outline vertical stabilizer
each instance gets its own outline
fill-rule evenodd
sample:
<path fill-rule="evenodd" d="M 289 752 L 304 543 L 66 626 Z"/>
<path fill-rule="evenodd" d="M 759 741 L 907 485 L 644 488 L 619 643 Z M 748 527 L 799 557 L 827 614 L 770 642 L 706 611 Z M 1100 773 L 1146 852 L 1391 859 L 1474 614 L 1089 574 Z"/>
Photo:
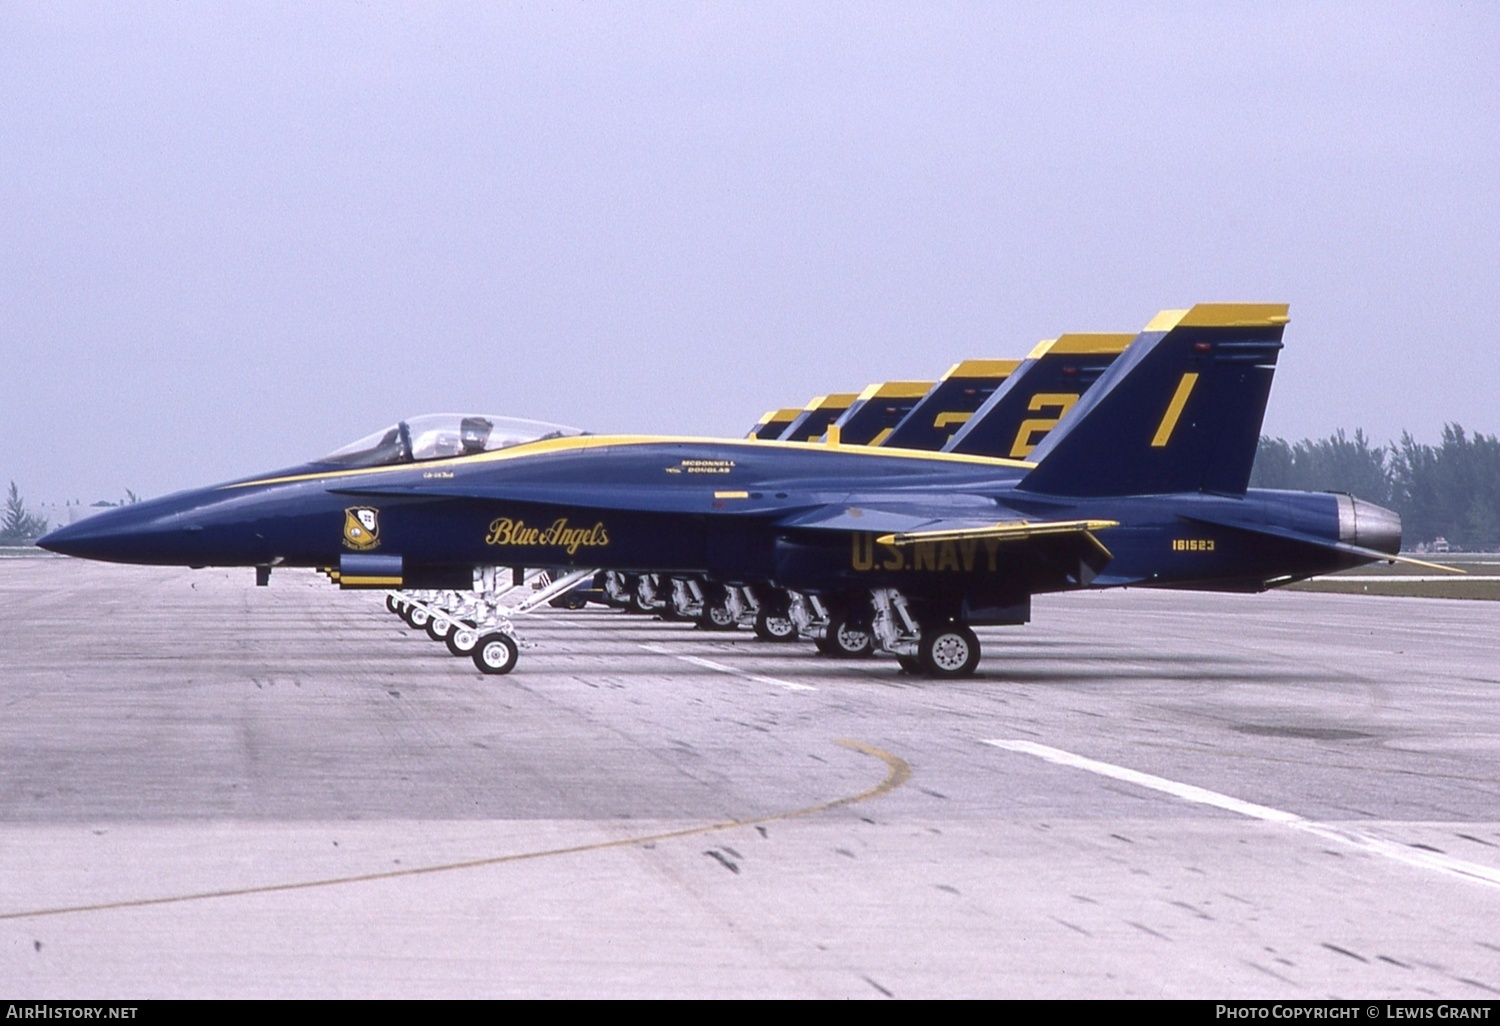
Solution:
<path fill-rule="evenodd" d="M 942 451 L 1026 460 L 1045 437 L 1081 399 L 1135 338 L 1135 334 L 1103 333 L 1069 333 L 1037 345 L 1020 366 L 948 442 Z"/>
<path fill-rule="evenodd" d="M 865 445 L 880 444 L 920 400 L 930 392 L 934 385 L 932 381 L 895 381 L 870 385 L 848 409 L 835 422 L 840 429 L 841 444 Z"/>
<path fill-rule="evenodd" d="M 760 440 L 776 440 L 803 411 L 799 408 L 784 408 L 766 412 L 751 430 L 747 437 Z"/>
<path fill-rule="evenodd" d="M 1025 490 L 1068 496 L 1106 496 L 1196 491 L 1240 495 L 1247 487 L 1287 315 L 1286 304 L 1200 304 L 1188 310 L 1165 311 L 1159 314 L 1029 456 L 1039 465 L 1020 482 Z"/>
<path fill-rule="evenodd" d="M 933 388 L 914 406 L 889 435 L 875 444 L 886 447 L 938 451 L 1020 364 L 1017 360 L 975 359 L 956 363 Z"/>
<path fill-rule="evenodd" d="M 829 395 L 815 397 L 785 430 L 779 438 L 783 441 L 820 441 L 827 430 L 859 397 L 859 393 L 834 393 Z"/>

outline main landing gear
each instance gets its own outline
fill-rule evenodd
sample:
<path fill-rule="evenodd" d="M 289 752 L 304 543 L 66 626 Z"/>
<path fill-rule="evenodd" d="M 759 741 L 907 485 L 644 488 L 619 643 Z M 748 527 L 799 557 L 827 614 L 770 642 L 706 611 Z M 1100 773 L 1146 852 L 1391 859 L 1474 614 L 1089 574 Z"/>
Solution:
<path fill-rule="evenodd" d="M 793 592 L 790 596 L 788 615 L 800 635 L 812 639 L 819 654 L 833 658 L 862 658 L 873 654 L 876 648 L 866 612 L 855 602 L 845 602 L 841 606 L 831 605 L 830 601 L 816 595 Z"/>
<path fill-rule="evenodd" d="M 942 679 L 954 679 L 973 675 L 981 655 L 981 644 L 971 628 L 958 620 L 931 609 L 915 610 L 905 596 L 896 589 L 875 589 L 867 594 L 828 597 L 792 592 L 787 614 L 799 635 L 813 639 L 820 654 L 836 658 L 861 658 L 876 654 L 894 655 L 903 672 Z"/>
<path fill-rule="evenodd" d="M 895 655 L 904 672 L 942 679 L 955 679 L 973 675 L 981 656 L 980 642 L 971 628 L 955 619 L 931 612 L 925 617 L 919 617 L 906 597 L 897 589 L 874 589 L 870 594 L 872 631 L 881 650 Z"/>

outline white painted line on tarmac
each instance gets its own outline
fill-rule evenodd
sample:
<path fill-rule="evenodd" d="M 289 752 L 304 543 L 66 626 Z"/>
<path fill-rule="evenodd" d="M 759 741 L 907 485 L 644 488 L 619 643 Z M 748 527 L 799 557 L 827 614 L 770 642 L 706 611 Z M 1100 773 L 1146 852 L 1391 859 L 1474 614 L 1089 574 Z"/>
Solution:
<path fill-rule="evenodd" d="M 1359 831 L 1309 820 L 1296 814 L 1245 801 L 1199 787 L 1114 765 L 1029 741 L 993 739 L 982 743 L 1009 751 L 1035 756 L 1052 763 L 1083 770 L 1167 794 L 1188 802 L 1207 805 L 1251 818 L 1273 823 L 1385 857 L 1404 864 L 1495 886 L 1500 886 L 1500 869 L 1458 859 L 1442 853 L 1412 848 Z"/>
<path fill-rule="evenodd" d="M 1491 582 L 1500 581 L 1500 575 L 1468 575 L 1464 576 L 1448 575 L 1357 574 L 1319 576 L 1311 579 L 1320 582 L 1397 582 L 1430 583 L 1439 582 L 1448 583 Z"/>
<path fill-rule="evenodd" d="M 737 676 L 757 682 L 797 691 L 817 691 L 816 687 L 748 673 L 722 663 L 689 655 L 683 655 L 663 646 L 648 644 L 639 644 L 640 648 L 658 654 L 671 656 L 697 666 L 723 673 Z"/>

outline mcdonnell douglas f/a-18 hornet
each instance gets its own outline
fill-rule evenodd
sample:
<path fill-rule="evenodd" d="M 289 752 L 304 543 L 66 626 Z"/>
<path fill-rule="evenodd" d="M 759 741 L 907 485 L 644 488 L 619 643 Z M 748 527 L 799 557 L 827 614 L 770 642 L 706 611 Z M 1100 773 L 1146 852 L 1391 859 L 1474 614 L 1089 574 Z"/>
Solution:
<path fill-rule="evenodd" d="M 811 638 L 854 628 L 911 671 L 947 678 L 972 674 L 981 654 L 972 626 L 1024 624 L 1036 593 L 1125 586 L 1254 592 L 1349 566 L 1399 558 L 1400 522 L 1397 514 L 1348 495 L 1247 488 L 1288 310 L 1284 304 L 1202 304 L 1157 315 L 1024 459 L 839 444 L 836 431 L 822 443 L 596 435 L 550 425 L 479 416 L 412 418 L 307 465 L 117 509 L 62 528 L 40 540 L 50 550 L 89 558 L 145 564 L 256 566 L 263 581 L 273 566 L 329 568 L 345 586 L 472 591 L 502 568 L 543 567 L 690 575 L 731 585 L 766 585 L 792 597 L 791 618 Z M 517 643 L 507 618 L 475 622 L 474 662 L 486 672 L 507 673 L 517 662 Z"/>

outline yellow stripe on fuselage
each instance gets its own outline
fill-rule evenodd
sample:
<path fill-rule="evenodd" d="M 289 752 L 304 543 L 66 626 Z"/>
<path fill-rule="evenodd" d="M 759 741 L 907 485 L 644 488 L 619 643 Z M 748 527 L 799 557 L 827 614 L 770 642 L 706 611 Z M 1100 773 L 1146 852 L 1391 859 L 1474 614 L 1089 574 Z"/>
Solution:
<path fill-rule="evenodd" d="M 858 446 L 832 447 L 813 442 L 661 436 L 616 436 L 586 435 L 535 441 L 495 451 L 409 463 L 290 475 L 246 481 L 222 486 L 228 489 L 326 479 L 347 478 L 406 471 L 472 466 L 565 452 L 614 447 L 654 445 L 710 445 L 722 448 L 744 448 L 756 453 L 774 447 L 805 453 L 819 453 L 873 459 L 910 459 L 1027 470 L 1033 469 L 1037 464 L 1025 461 L 960 454 Z"/>

